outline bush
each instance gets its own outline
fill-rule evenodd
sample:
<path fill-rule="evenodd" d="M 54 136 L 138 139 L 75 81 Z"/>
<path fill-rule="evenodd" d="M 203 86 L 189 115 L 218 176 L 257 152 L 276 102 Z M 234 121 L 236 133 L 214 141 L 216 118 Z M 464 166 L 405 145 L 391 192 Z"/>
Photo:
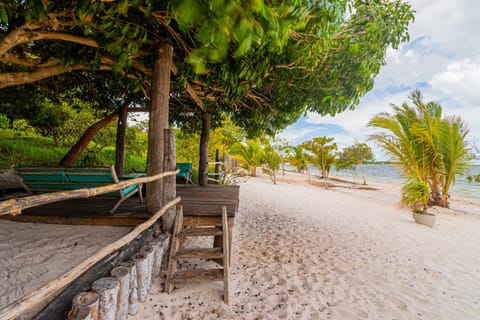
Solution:
<path fill-rule="evenodd" d="M 8 128 L 10 124 L 8 117 L 4 114 L 1 114 L 0 112 L 0 129 L 8 129 Z"/>

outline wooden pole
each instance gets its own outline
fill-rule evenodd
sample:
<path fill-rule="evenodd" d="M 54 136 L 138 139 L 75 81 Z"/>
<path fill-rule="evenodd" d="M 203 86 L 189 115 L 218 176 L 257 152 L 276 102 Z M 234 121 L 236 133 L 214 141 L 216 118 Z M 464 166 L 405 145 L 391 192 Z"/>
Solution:
<path fill-rule="evenodd" d="M 125 154 L 126 134 L 128 111 L 128 106 L 130 103 L 130 101 L 125 101 L 121 106 L 119 111 L 119 115 L 117 123 L 116 141 L 115 156 L 115 167 L 117 175 L 121 176 L 124 174 Z"/>
<path fill-rule="evenodd" d="M 151 240 L 148 244 L 154 248 L 153 264 L 152 269 L 152 277 L 156 277 L 160 276 L 161 272 L 161 267 L 163 258 L 164 250 L 164 246 L 165 238 L 156 237 Z"/>
<path fill-rule="evenodd" d="M 115 320 L 117 311 L 118 300 L 118 296 L 120 287 L 119 281 L 115 278 L 111 277 L 107 277 L 96 280 L 92 285 L 92 290 L 98 294 L 99 298 L 99 320 Z"/>
<path fill-rule="evenodd" d="M 18 214 L 21 214 L 23 209 L 70 199 L 81 198 L 87 198 L 123 189 L 134 184 L 146 183 L 160 179 L 168 176 L 175 175 L 180 171 L 178 170 L 170 172 L 164 172 L 153 176 L 141 177 L 123 181 L 114 184 L 93 188 L 88 188 L 48 193 L 20 198 L 15 198 L 0 202 L 0 215 L 5 215 L 9 214 L 14 216 Z"/>
<path fill-rule="evenodd" d="M 153 216 L 143 223 L 138 226 L 124 237 L 105 247 L 92 256 L 76 266 L 60 277 L 50 282 L 44 286 L 28 294 L 21 299 L 15 301 L 0 311 L 0 319 L 5 320 L 12 320 L 19 317 L 50 297 L 60 290 L 64 288 L 99 261 L 130 242 L 151 226 L 170 208 L 179 203 L 181 199 L 178 196 L 176 199 L 168 203 Z"/>
<path fill-rule="evenodd" d="M 113 268 L 111 272 L 111 276 L 115 278 L 119 281 L 119 285 L 118 300 L 116 312 L 116 320 L 127 320 L 128 316 L 129 300 L 129 290 L 130 276 L 128 267 L 116 266 L 118 267 Z"/>
<path fill-rule="evenodd" d="M 130 315 L 134 315 L 138 313 L 138 301 L 137 282 L 137 278 L 136 265 L 134 261 L 130 260 L 129 261 L 125 261 L 120 263 L 119 266 L 121 266 L 126 267 L 129 271 L 129 285 L 128 308 L 128 314 Z"/>
<path fill-rule="evenodd" d="M 175 134 L 175 129 L 164 129 L 164 152 L 165 150 L 164 158 L 163 167 L 165 171 L 176 171 L 176 157 Z M 176 176 L 172 176 L 163 178 L 163 201 L 170 201 L 176 197 Z M 166 233 L 172 233 L 175 216 L 175 209 L 173 208 L 167 211 L 162 217 L 162 231 Z"/>
<path fill-rule="evenodd" d="M 211 114 L 207 112 L 202 112 L 202 124 L 200 140 L 200 148 L 199 153 L 200 151 L 199 170 L 198 177 L 199 185 L 208 185 L 208 155 L 209 139 L 211 123 Z"/>
<path fill-rule="evenodd" d="M 146 255 L 147 259 L 147 275 L 146 273 L 147 278 L 146 283 L 147 281 L 147 289 L 148 291 L 151 287 L 152 283 L 152 271 L 154 256 L 154 249 L 153 247 L 149 245 L 144 245 L 140 250 L 140 252 Z"/>
<path fill-rule="evenodd" d="M 137 274 L 137 282 L 138 302 L 145 302 L 147 294 L 148 286 L 148 259 L 146 253 L 137 253 L 132 257 L 136 264 Z"/>
<path fill-rule="evenodd" d="M 164 148 L 164 129 L 168 128 L 170 81 L 170 77 L 173 53 L 173 48 L 168 42 L 161 42 L 155 54 L 154 68 L 152 76 L 152 103 L 149 121 L 148 141 L 147 164 L 147 175 L 153 175 L 164 171 L 163 166 Z M 160 180 L 147 184 L 147 210 L 150 212 L 155 212 L 162 207 L 162 192 L 163 184 Z"/>
<path fill-rule="evenodd" d="M 78 313 L 77 309 L 81 306 L 81 307 L 86 306 L 90 310 L 89 314 L 92 320 L 98 320 L 99 301 L 99 297 L 97 293 L 93 292 L 81 292 L 74 297 L 72 301 L 72 309 L 71 313 L 74 314 Z M 71 316 L 69 312 L 69 319 Z"/>
<path fill-rule="evenodd" d="M 214 168 L 215 175 L 215 179 L 218 180 L 214 183 L 216 184 L 220 184 L 220 170 L 221 166 L 220 161 L 220 153 L 219 149 L 216 149 L 215 156 L 215 170 Z"/>
<path fill-rule="evenodd" d="M 98 320 L 98 318 L 93 318 L 91 314 L 91 310 L 88 306 L 84 305 L 80 305 L 75 307 L 76 308 L 72 310 L 68 317 L 68 320 Z"/>

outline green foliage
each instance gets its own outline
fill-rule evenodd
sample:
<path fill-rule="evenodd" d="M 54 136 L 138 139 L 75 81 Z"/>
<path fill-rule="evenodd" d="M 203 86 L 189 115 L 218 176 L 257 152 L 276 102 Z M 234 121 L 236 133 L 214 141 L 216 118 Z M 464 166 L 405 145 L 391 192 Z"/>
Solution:
<path fill-rule="evenodd" d="M 470 182 L 473 182 L 480 183 L 480 174 L 478 175 L 473 175 L 467 176 L 467 180 Z"/>
<path fill-rule="evenodd" d="M 442 108 L 439 104 L 432 102 L 424 103 L 420 91 L 414 91 L 410 97 L 414 107 L 410 107 L 407 103 L 397 106 L 393 105 L 394 114 L 380 113 L 370 120 L 369 125 L 384 130 L 371 136 L 370 139 L 376 141 L 379 145 L 390 157 L 392 161 L 398 163 L 405 177 L 411 180 L 418 180 L 430 186 L 430 202 L 443 206 L 448 206 L 449 188 L 455 181 L 455 176 L 466 172 L 469 155 L 469 150 L 466 138 L 469 129 L 460 117 L 448 117 L 442 118 Z"/>
<path fill-rule="evenodd" d="M 0 130 L 0 168 L 7 168 L 14 164 L 39 164 L 56 166 L 69 148 L 56 146 L 51 138 L 42 137 L 31 132 L 28 137 L 22 138 L 16 137 L 13 130 Z M 79 166 L 108 166 L 113 164 L 115 160 L 114 146 L 110 146 L 98 152 L 92 149 L 86 150 L 75 164 Z M 146 161 L 146 155 L 136 153 L 128 150 L 126 154 L 125 167 L 126 172 L 130 172 L 133 169 L 140 171 L 145 171 Z"/>
<path fill-rule="evenodd" d="M 401 194 L 401 204 L 408 206 L 415 212 L 427 213 L 427 205 L 430 199 L 430 192 L 429 185 L 421 180 L 415 179 L 410 181 L 402 187 Z"/>
<path fill-rule="evenodd" d="M 307 164 L 309 160 L 309 155 L 305 152 L 304 145 L 300 144 L 300 145 L 290 147 L 288 151 L 288 154 L 287 159 L 290 164 L 296 167 L 297 171 L 297 172 L 301 172 L 307 169 Z"/>
<path fill-rule="evenodd" d="M 10 124 L 10 122 L 8 118 L 5 114 L 0 113 L 0 129 L 5 129 L 9 128 Z"/>
<path fill-rule="evenodd" d="M 275 147 L 271 145 L 271 142 L 267 140 L 265 143 L 264 150 L 262 172 L 268 174 L 275 185 L 276 183 L 276 175 L 280 167 L 281 162 L 281 158 Z"/>
<path fill-rule="evenodd" d="M 32 132 L 28 137 L 20 138 L 15 135 L 13 130 L 0 130 L 0 168 L 7 168 L 14 164 L 35 164 L 56 165 L 66 152 L 67 148 L 56 147 L 51 139 L 38 136 L 35 136 Z"/>
<path fill-rule="evenodd" d="M 303 143 L 304 148 L 312 155 L 309 158 L 309 162 L 320 169 L 323 178 L 328 177 L 331 167 L 334 163 L 336 155 L 337 145 L 333 142 L 334 138 L 324 136 L 322 137 L 316 137 L 308 141 Z"/>
<path fill-rule="evenodd" d="M 35 130 L 30 124 L 28 120 L 22 119 L 18 119 L 20 120 L 15 120 L 12 125 L 12 127 L 15 137 L 20 138 L 29 136 L 35 132 Z"/>
<path fill-rule="evenodd" d="M 255 177 L 257 168 L 261 166 L 264 162 L 264 151 L 261 144 L 260 139 L 254 139 L 250 140 L 247 140 L 245 144 L 241 143 L 237 143 L 230 148 L 230 152 L 233 158 L 241 162 L 241 166 L 252 176 Z"/>
<path fill-rule="evenodd" d="M 414 18 L 410 4 L 399 1 L 350 1 L 341 0 L 325 1 L 287 0 L 272 2 L 242 0 L 238 1 L 217 0 L 213 1 L 178 0 L 166 1 L 137 0 L 133 1 L 8 1 L 0 7 L 0 48 L 4 44 L 8 51 L 0 64 L 0 76 L 21 71 L 28 72 L 27 82 L 42 78 L 41 73 L 53 63 L 67 71 L 71 68 L 83 71 L 67 73 L 53 81 L 39 81 L 43 91 L 66 92 L 73 84 L 82 86 L 81 94 L 85 99 L 95 101 L 95 108 L 112 111 L 122 99 L 133 97 L 144 106 L 150 104 L 136 93 L 150 93 L 154 55 L 159 39 L 168 39 L 174 47 L 175 61 L 179 70 L 171 86 L 175 97 L 172 101 L 172 109 L 178 109 L 176 121 L 183 121 L 181 111 L 195 112 L 195 105 L 185 89 L 186 82 L 194 83 L 208 110 L 221 118 L 226 114 L 251 134 L 274 133 L 295 121 L 307 110 L 325 114 L 334 114 L 356 106 L 361 96 L 372 88 L 374 76 L 379 72 L 388 46 L 396 47 L 408 38 L 407 27 Z M 12 43 L 7 41 L 13 30 L 19 31 L 17 39 L 29 39 Z M 53 37 L 36 37 L 38 32 L 48 30 Z M 21 83 L 19 79 L 11 83 L 1 82 L 5 87 Z M 24 86 L 24 93 L 32 87 Z"/>
<path fill-rule="evenodd" d="M 351 168 L 355 168 L 356 165 L 360 165 L 367 161 L 373 161 L 374 157 L 373 153 L 371 149 L 367 144 L 363 143 L 356 142 L 351 146 L 347 147 L 342 150 L 338 155 L 336 163 L 336 169 Z"/>
<path fill-rule="evenodd" d="M 77 111 L 71 110 L 68 111 L 69 117 L 62 122 L 60 126 L 56 128 L 59 142 L 61 146 L 73 146 L 83 134 L 89 126 L 90 126 L 98 120 L 89 108 L 85 108 Z"/>
<path fill-rule="evenodd" d="M 338 170 L 350 168 L 351 169 L 356 169 L 356 166 L 359 164 L 365 186 L 366 184 L 366 180 L 363 168 L 363 163 L 366 161 L 370 161 L 374 160 L 374 155 L 370 147 L 364 143 L 355 142 L 354 145 L 344 148 L 337 156 L 335 163 L 336 169 Z"/>

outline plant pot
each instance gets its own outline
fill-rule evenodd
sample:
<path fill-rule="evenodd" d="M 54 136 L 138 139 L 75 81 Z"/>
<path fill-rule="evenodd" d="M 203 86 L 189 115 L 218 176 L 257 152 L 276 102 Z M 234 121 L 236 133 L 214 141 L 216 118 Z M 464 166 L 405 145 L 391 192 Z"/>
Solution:
<path fill-rule="evenodd" d="M 413 217 L 416 223 L 418 223 L 429 227 L 432 228 L 435 222 L 436 218 L 437 217 L 433 214 L 427 213 L 420 213 L 422 214 L 417 213 L 413 213 Z"/>

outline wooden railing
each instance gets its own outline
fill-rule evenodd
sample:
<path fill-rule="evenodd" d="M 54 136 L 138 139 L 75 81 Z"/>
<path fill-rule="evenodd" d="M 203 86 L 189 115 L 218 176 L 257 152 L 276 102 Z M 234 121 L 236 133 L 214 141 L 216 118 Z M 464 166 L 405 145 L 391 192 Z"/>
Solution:
<path fill-rule="evenodd" d="M 48 193 L 43 194 L 11 199 L 0 202 L 0 215 L 5 215 L 9 214 L 14 216 L 22 213 L 24 209 L 69 199 L 83 198 L 87 198 L 115 191 L 121 190 L 134 184 L 147 183 L 166 177 L 176 175 L 180 170 L 165 172 L 151 176 L 142 177 L 126 180 L 114 184 L 93 188 L 87 188 L 64 191 Z"/>
<path fill-rule="evenodd" d="M 130 242 L 158 221 L 161 216 L 180 202 L 181 198 L 178 197 L 169 202 L 159 210 L 149 219 L 135 228 L 129 233 L 120 239 L 102 249 L 57 279 L 52 281 L 21 298 L 13 302 L 4 308 L 0 310 L 0 319 L 5 320 L 11 320 L 16 319 L 28 312 L 70 284 L 87 270 L 93 266 L 98 262 Z M 20 214 L 23 209 L 62 200 L 77 198 L 86 198 L 97 195 L 118 190 L 134 184 L 151 182 L 169 176 L 176 175 L 178 170 L 158 174 L 153 176 L 136 178 L 112 185 L 89 189 L 82 189 L 27 197 L 19 199 L 12 199 L 0 203 L 0 214 Z"/>

